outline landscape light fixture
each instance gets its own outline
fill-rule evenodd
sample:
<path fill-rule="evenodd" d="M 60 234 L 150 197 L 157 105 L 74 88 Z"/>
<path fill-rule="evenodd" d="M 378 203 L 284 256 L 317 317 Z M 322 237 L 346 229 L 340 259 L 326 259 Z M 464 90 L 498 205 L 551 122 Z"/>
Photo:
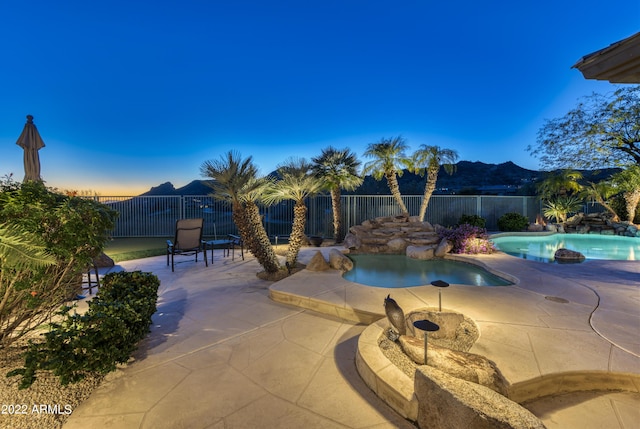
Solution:
<path fill-rule="evenodd" d="M 436 324 L 430 321 L 425 319 L 426 320 L 418 320 L 413 323 L 414 327 L 420 330 L 424 331 L 424 364 L 427 365 L 427 359 L 428 337 L 427 332 L 433 332 L 437 331 L 441 328 Z"/>
<path fill-rule="evenodd" d="M 449 287 L 449 283 L 446 282 L 442 280 L 436 280 L 430 283 L 432 285 L 439 288 L 438 290 L 439 292 L 439 312 L 443 311 L 442 310 L 441 299 L 441 288 Z"/>

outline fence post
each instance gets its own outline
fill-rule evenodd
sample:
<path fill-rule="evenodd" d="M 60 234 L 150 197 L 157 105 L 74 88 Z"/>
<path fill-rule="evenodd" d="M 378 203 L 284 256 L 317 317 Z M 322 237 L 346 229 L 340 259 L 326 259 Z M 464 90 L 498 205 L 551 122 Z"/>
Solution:
<path fill-rule="evenodd" d="M 482 216 L 482 197 L 478 195 L 477 197 L 476 195 L 476 215 L 478 216 Z"/>

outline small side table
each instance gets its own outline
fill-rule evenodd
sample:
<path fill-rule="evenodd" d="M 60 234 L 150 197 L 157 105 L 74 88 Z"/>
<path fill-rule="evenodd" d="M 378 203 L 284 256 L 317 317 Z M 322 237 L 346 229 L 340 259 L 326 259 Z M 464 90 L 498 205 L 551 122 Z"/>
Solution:
<path fill-rule="evenodd" d="M 229 247 L 232 242 L 228 239 L 220 239 L 216 240 L 203 240 L 202 245 L 205 251 L 210 248 L 211 252 L 211 263 L 213 266 L 214 258 L 214 248 L 217 246 L 224 246 L 222 248 L 223 252 L 223 256 L 228 256 L 229 252 Z"/>

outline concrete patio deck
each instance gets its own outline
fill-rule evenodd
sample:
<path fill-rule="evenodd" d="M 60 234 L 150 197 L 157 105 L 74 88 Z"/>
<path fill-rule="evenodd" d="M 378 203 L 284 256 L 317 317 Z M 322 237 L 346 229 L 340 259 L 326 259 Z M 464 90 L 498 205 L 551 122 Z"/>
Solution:
<path fill-rule="evenodd" d="M 400 289 L 371 288 L 344 281 L 336 272 L 311 273 L 305 270 L 272 286 L 254 277 L 260 267 L 250 254 L 245 261 L 224 258 L 216 251 L 213 267 L 191 261 L 178 264 L 173 274 L 162 256 L 121 263 L 123 269 L 150 271 L 161 278 L 160 294 L 151 334 L 141 344 L 133 362 L 114 373 L 69 417 L 64 429 L 95 427 L 106 428 L 409 428 L 414 427 L 385 404 L 365 384 L 356 371 L 355 358 L 358 336 L 368 326 L 344 321 L 338 317 L 369 322 L 384 316 L 383 299 L 389 292 L 405 310 L 437 305 L 438 291 L 431 287 Z M 443 306 L 466 314 L 477 322 L 482 335 L 472 350 L 494 360 L 511 384 L 523 383 L 557 373 L 591 371 L 629 374 L 624 393 L 574 394 L 534 403 L 533 409 L 549 428 L 637 428 L 640 423 L 640 386 L 637 381 L 640 371 L 640 266 L 639 262 L 593 261 L 578 265 L 549 265 L 496 254 L 478 258 L 491 269 L 507 272 L 521 279 L 518 285 L 506 287 L 477 287 L 453 285 L 443 292 Z M 299 260 L 307 262 L 318 248 L 303 248 Z M 274 298 L 297 306 L 283 304 L 269 299 L 270 292 Z"/>

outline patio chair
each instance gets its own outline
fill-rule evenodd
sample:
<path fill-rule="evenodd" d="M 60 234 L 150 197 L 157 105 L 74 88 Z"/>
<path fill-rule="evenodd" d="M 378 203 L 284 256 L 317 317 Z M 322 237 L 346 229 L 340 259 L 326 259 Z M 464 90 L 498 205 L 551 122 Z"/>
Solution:
<path fill-rule="evenodd" d="M 169 264 L 169 257 L 171 254 L 171 261 L 172 273 L 174 270 L 174 255 L 195 255 L 195 262 L 198 262 L 198 253 L 203 250 L 205 265 L 208 266 L 206 254 L 206 247 L 202 246 L 203 223 L 203 218 L 196 218 L 194 219 L 183 219 L 177 220 L 176 225 L 175 237 L 174 242 L 167 240 L 167 267 Z"/>

